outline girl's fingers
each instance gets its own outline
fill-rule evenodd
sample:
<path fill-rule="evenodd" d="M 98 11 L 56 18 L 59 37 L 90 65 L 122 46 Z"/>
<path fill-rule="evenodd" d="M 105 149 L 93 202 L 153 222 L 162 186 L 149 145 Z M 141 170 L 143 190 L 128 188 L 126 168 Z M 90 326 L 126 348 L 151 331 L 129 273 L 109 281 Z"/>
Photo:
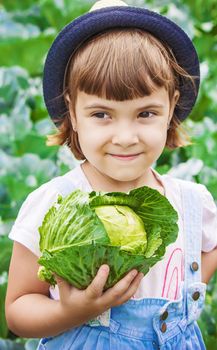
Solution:
<path fill-rule="evenodd" d="M 60 299 L 64 299 L 70 292 L 72 288 L 72 286 L 66 281 L 60 277 L 58 275 L 54 274 L 59 290 Z"/>
<path fill-rule="evenodd" d="M 107 280 L 109 273 L 109 266 L 107 265 L 102 265 L 99 269 L 96 276 L 95 277 L 91 283 L 87 288 L 85 291 L 88 298 L 94 299 L 101 296 L 103 292 L 103 289 Z"/>
<path fill-rule="evenodd" d="M 130 271 L 127 275 L 118 282 L 114 286 L 103 293 L 103 290 L 109 275 L 109 265 L 102 265 L 98 271 L 97 274 L 91 283 L 83 292 L 86 300 L 91 300 L 96 301 L 97 298 L 100 302 L 101 306 L 108 308 L 119 305 L 125 302 L 131 298 L 135 293 L 144 275 L 135 270 Z M 60 298 L 63 302 L 70 299 L 72 289 L 76 292 L 81 292 L 76 288 L 71 285 L 63 279 L 55 274 L 55 278 L 59 289 Z"/>
<path fill-rule="evenodd" d="M 136 270 L 132 270 L 123 278 L 118 282 L 111 288 L 106 291 L 103 295 L 103 297 L 106 301 L 107 304 L 111 303 L 120 298 L 128 291 L 129 287 L 138 274 L 138 271 Z"/>
<path fill-rule="evenodd" d="M 118 302 L 118 306 L 119 305 L 129 300 L 136 292 L 144 276 L 144 274 L 143 273 L 139 273 L 135 278 L 128 289 L 121 297 Z"/>

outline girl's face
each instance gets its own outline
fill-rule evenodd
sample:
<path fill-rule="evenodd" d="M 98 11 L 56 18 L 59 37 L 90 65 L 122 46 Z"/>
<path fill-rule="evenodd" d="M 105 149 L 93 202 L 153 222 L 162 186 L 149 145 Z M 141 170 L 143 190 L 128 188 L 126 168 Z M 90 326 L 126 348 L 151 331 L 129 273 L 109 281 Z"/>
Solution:
<path fill-rule="evenodd" d="M 143 179 L 153 163 L 159 158 L 165 146 L 167 135 L 167 128 L 173 113 L 175 103 L 178 97 L 178 91 L 174 96 L 174 102 L 170 104 L 168 93 L 164 88 L 159 88 L 150 95 L 130 100 L 122 101 L 106 100 L 95 95 L 91 95 L 78 91 L 75 109 L 75 113 L 76 117 L 72 115 L 72 122 L 77 131 L 81 149 L 88 162 L 89 166 L 93 168 L 96 175 L 102 176 L 117 185 L 125 181 L 125 187 L 133 188 L 132 184 L 138 183 L 139 179 Z"/>

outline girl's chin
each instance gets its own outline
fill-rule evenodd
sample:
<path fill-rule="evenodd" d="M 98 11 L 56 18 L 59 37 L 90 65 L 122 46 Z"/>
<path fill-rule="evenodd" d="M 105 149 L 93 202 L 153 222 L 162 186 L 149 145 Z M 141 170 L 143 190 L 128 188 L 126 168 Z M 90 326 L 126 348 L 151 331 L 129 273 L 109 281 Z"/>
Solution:
<path fill-rule="evenodd" d="M 131 182 L 138 181 L 138 180 L 142 175 L 143 177 L 143 173 L 137 172 L 132 173 L 122 171 L 124 172 L 117 171 L 119 172 L 112 171 L 108 171 L 110 172 L 104 175 L 106 175 L 112 179 L 118 182 Z"/>

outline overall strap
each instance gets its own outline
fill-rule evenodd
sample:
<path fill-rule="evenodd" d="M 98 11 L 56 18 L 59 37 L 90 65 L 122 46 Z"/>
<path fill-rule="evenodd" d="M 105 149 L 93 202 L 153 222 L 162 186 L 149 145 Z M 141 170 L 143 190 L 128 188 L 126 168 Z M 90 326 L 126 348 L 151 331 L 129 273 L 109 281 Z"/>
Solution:
<path fill-rule="evenodd" d="M 189 285 L 196 282 L 201 282 L 201 258 L 202 236 L 202 198 L 199 189 L 199 185 L 192 182 L 182 180 L 178 180 L 181 190 L 182 201 L 183 209 L 184 233 L 185 249 L 185 291 Z"/>

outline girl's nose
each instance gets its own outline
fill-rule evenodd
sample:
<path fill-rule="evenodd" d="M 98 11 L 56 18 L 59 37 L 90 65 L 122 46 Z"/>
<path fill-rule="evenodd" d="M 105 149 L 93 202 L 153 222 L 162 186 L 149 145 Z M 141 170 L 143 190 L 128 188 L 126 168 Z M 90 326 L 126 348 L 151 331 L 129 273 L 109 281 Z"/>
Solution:
<path fill-rule="evenodd" d="M 127 127 L 118 128 L 116 129 L 114 135 L 113 133 L 112 143 L 116 145 L 118 145 L 124 148 L 126 148 L 139 142 L 138 132 L 131 127 L 129 126 L 125 126 Z"/>

